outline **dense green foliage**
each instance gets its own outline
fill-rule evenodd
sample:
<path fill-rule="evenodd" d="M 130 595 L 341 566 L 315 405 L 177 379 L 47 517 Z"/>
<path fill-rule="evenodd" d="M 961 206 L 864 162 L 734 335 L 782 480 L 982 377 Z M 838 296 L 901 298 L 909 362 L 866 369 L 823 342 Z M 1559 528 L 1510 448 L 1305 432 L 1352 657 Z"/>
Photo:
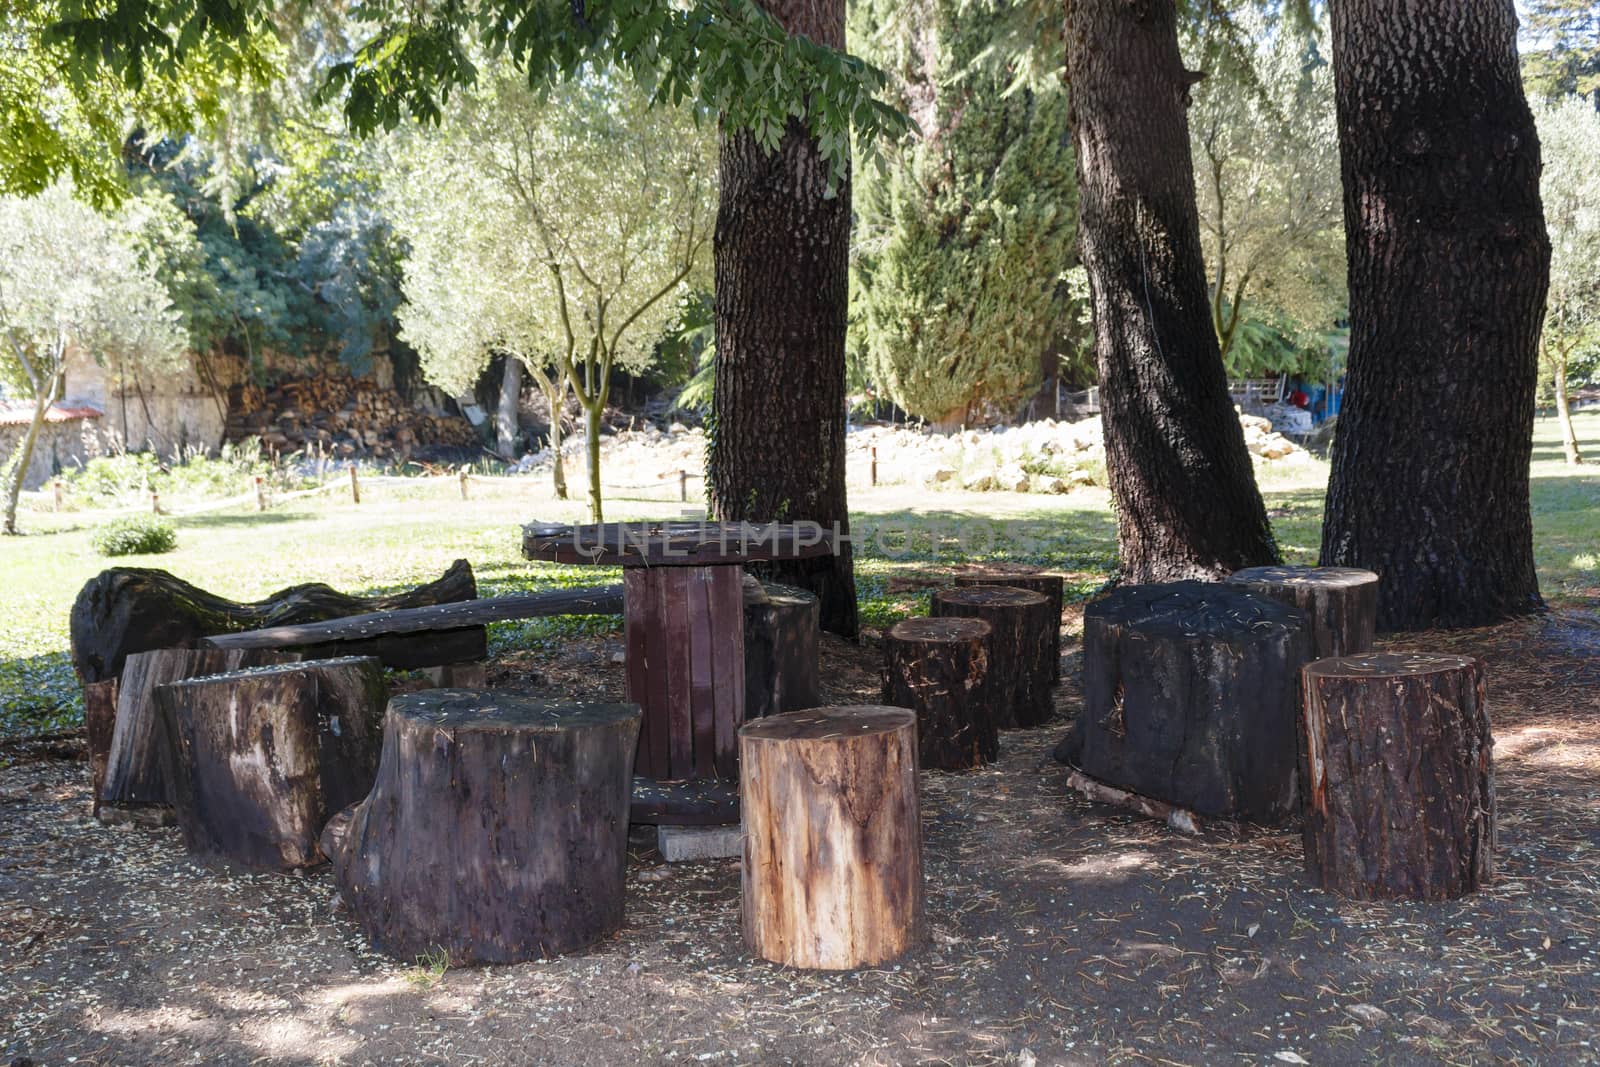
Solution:
<path fill-rule="evenodd" d="M 1541 177 L 1541 192 L 1552 249 L 1550 280 L 1542 338 L 1542 391 L 1549 395 L 1555 391 L 1557 374 L 1562 378 L 1562 391 L 1591 383 L 1600 373 L 1600 166 L 1600 114 L 1585 100 L 1570 96 L 1565 102 L 1535 111 L 1545 169 Z"/>
<path fill-rule="evenodd" d="M 885 169 L 864 171 L 856 186 L 857 225 L 853 271 L 855 335 L 875 382 L 902 408 L 926 419 L 949 424 L 1006 418 L 1040 383 L 1040 358 L 1057 333 L 1066 297 L 1063 275 L 1073 259 L 1075 187 L 1065 92 L 1058 85 L 1006 92 L 1014 74 L 984 62 L 1008 13 L 1009 0 L 980 5 L 952 0 L 922 0 L 910 5 L 889 0 L 862 0 L 852 10 L 853 44 L 892 72 L 896 92 L 919 129 L 885 151 Z"/>
<path fill-rule="evenodd" d="M 92 535 L 91 542 L 98 554 L 109 557 L 161 554 L 175 550 L 177 546 L 176 531 L 170 522 L 154 516 L 134 516 L 113 521 L 97 529 Z"/>
<path fill-rule="evenodd" d="M 1531 97 L 1554 101 L 1570 95 L 1588 97 L 1594 108 L 1600 111 L 1600 7 L 1591 0 L 1525 0 L 1519 6 L 1523 20 L 1525 41 L 1532 46 L 1524 48 L 1524 80 Z"/>

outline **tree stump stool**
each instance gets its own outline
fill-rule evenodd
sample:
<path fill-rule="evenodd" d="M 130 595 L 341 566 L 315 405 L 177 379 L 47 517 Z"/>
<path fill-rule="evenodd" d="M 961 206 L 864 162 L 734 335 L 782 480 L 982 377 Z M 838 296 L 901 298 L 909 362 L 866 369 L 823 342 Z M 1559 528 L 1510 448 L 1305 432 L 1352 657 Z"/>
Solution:
<path fill-rule="evenodd" d="M 339 891 L 374 948 L 403 960 L 442 950 L 453 964 L 510 963 L 575 951 L 622 927 L 631 770 L 642 717 L 638 705 L 547 701 L 487 690 L 439 689 L 397 696 L 385 719 L 382 763 L 370 796 L 332 819 L 322 837 Z"/>
<path fill-rule="evenodd" d="M 1227 580 L 1227 584 L 1239 586 L 1249 592 L 1270 597 L 1295 606 L 1306 614 L 1312 626 L 1313 657 L 1317 659 L 1358 654 L 1371 650 L 1375 638 L 1378 596 L 1378 575 L 1368 570 L 1344 567 L 1265 566 L 1248 568 L 1234 572 Z"/>
<path fill-rule="evenodd" d="M 936 618 L 960 617 L 981 619 L 990 625 L 986 695 L 999 728 L 1034 727 L 1047 722 L 1053 711 L 1051 692 L 1060 616 L 1051 617 L 1050 601 L 1044 594 L 1016 588 L 988 585 L 937 590 L 933 595 L 931 615 Z"/>
<path fill-rule="evenodd" d="M 112 808 L 171 807 L 172 797 L 162 754 L 171 746 L 153 696 L 158 688 L 181 680 L 300 660 L 298 653 L 252 650 L 168 649 L 129 654 L 115 691 L 116 708 L 99 801 Z M 109 692 L 102 690 L 95 698 L 102 701 Z"/>
<path fill-rule="evenodd" d="M 959 587 L 994 585 L 1025 589 L 1045 595 L 1050 602 L 1055 623 L 1052 633 L 1052 683 L 1059 683 L 1061 664 L 1061 621 L 1064 604 L 1064 578 L 1060 575 L 1036 573 L 1006 574 L 998 573 L 993 575 L 975 574 L 957 575 L 954 583 Z"/>
<path fill-rule="evenodd" d="M 816 706 L 821 702 L 818 693 L 818 657 L 820 605 L 816 595 L 804 589 L 759 580 L 747 574 L 743 579 L 744 631 L 745 717 L 751 719 Z"/>
<path fill-rule="evenodd" d="M 101 799 L 115 724 L 119 682 L 116 677 L 102 681 L 89 683 L 83 686 L 83 696 L 86 745 L 89 757 L 91 785 L 92 813 L 98 817 L 101 810 Z"/>
<path fill-rule="evenodd" d="M 960 771 L 994 761 L 998 753 L 998 731 L 985 691 L 991 626 L 980 618 L 911 618 L 895 624 L 886 635 L 882 703 L 887 706 L 910 708 L 916 712 L 919 761 L 921 767 Z"/>
<path fill-rule="evenodd" d="M 903 954 L 920 940 L 922 921 L 921 833 L 917 789 L 916 716 L 910 710 L 877 706 L 819 708 L 773 716 L 747 724 L 740 732 L 744 834 L 742 919 L 745 941 L 756 955 L 785 965 L 819 969 L 848 969 L 885 963 Z"/>
<path fill-rule="evenodd" d="M 1189 582 L 1123 586 L 1087 608 L 1084 624 L 1084 706 L 1056 757 L 1113 786 L 1203 815 L 1275 824 L 1296 811 L 1298 673 L 1310 657 L 1310 626 L 1302 612 L 1285 604 L 1222 584 Z"/>
<path fill-rule="evenodd" d="M 155 691 L 168 744 L 163 762 L 172 784 L 176 818 L 190 853 L 230 860 L 255 869 L 282 870 L 307 867 L 323 861 L 317 840 L 330 816 L 364 796 L 372 784 L 379 760 L 379 726 L 387 692 L 380 661 L 363 657 L 264 667 L 180 681 Z"/>
<path fill-rule="evenodd" d="M 1358 899 L 1442 900 L 1461 896 L 1487 883 L 1492 876 L 1496 832 L 1491 730 L 1486 705 L 1482 662 L 1466 656 L 1420 654 L 1378 654 L 1318 660 L 1303 670 L 1306 779 L 1303 831 L 1307 871 L 1313 884 Z"/>

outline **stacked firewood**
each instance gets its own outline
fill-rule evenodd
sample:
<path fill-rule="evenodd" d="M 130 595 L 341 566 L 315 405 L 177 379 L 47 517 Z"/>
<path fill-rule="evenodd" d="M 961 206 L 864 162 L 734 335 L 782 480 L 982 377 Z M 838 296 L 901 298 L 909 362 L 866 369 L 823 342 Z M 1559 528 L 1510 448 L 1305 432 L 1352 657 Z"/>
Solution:
<path fill-rule="evenodd" d="M 283 453 L 318 451 L 338 457 L 360 455 L 378 458 L 405 457 L 418 448 L 433 445 L 472 447 L 478 443 L 478 434 L 464 418 L 426 414 L 408 405 L 396 391 L 382 388 L 370 379 L 322 375 L 286 381 L 268 390 L 253 384 L 233 387 L 226 436 L 232 442 L 256 435 L 267 448 Z"/>

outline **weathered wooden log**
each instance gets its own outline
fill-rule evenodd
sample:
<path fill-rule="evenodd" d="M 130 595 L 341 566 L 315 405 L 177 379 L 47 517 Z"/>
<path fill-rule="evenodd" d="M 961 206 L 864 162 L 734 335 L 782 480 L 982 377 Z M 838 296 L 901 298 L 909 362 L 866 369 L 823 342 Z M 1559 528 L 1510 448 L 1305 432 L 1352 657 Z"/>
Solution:
<path fill-rule="evenodd" d="M 1207 816 L 1277 824 L 1296 811 L 1298 671 L 1310 658 L 1310 625 L 1299 609 L 1222 584 L 1180 582 L 1168 584 L 1124 586 L 1089 607 L 1085 613 L 1083 707 L 1055 756 L 1110 785 Z"/>
<path fill-rule="evenodd" d="M 1303 671 L 1306 791 L 1303 831 L 1307 871 L 1313 884 L 1358 899 L 1444 900 L 1471 893 L 1492 879 L 1496 829 L 1491 730 L 1486 704 L 1482 662 L 1466 656 L 1422 654 L 1375 654 L 1318 660 Z"/>
<path fill-rule="evenodd" d="M 959 771 L 991 762 L 998 756 L 998 733 L 991 701 L 986 698 L 990 625 L 980 618 L 913 618 L 896 623 L 885 637 L 882 703 L 887 706 L 908 708 L 916 711 L 919 764 L 924 767 Z"/>
<path fill-rule="evenodd" d="M 189 852 L 229 860 L 254 869 L 281 870 L 307 867 L 323 861 L 318 839 L 329 817 L 367 794 L 378 766 L 381 718 L 387 694 L 381 663 L 372 658 L 348 658 L 249 669 L 170 683 L 155 691 L 169 743 L 164 761 L 171 780 L 175 813 Z"/>
<path fill-rule="evenodd" d="M 373 947 L 404 960 L 441 949 L 453 964 L 517 962 L 577 950 L 621 928 L 631 772 L 641 715 L 636 704 L 553 703 L 495 691 L 440 689 L 398 696 L 389 704 L 379 776 L 368 798 L 332 819 L 322 838 L 340 892 Z"/>
<path fill-rule="evenodd" d="M 819 705 L 818 686 L 819 601 L 815 593 L 795 587 L 762 581 L 748 575 L 743 578 L 744 626 L 745 718 L 752 719 Z"/>
<path fill-rule="evenodd" d="M 1043 594 L 1049 599 L 1055 624 L 1052 633 L 1052 682 L 1059 682 L 1061 665 L 1061 622 L 1064 604 L 1064 576 L 1042 573 L 1016 573 L 995 572 L 956 575 L 955 584 L 959 587 L 985 585 L 997 585 L 1025 589 Z"/>
<path fill-rule="evenodd" d="M 990 585 L 937 590 L 933 595 L 931 615 L 936 618 L 957 617 L 982 619 L 992 627 L 987 647 L 989 684 L 984 688 L 998 728 L 1035 727 L 1047 722 L 1053 713 L 1052 693 L 1054 651 L 1060 624 L 1059 613 L 1052 619 L 1049 599 L 1044 594 L 1016 588 Z"/>
<path fill-rule="evenodd" d="M 1266 566 L 1247 568 L 1234 572 L 1226 581 L 1258 595 L 1269 596 L 1303 610 L 1311 624 L 1314 659 L 1360 654 L 1371 649 L 1375 636 L 1378 596 L 1378 575 L 1368 570 L 1344 567 Z"/>
<path fill-rule="evenodd" d="M 746 944 L 759 956 L 791 967 L 847 969 L 890 962 L 914 946 L 922 936 L 923 881 L 917 780 L 916 715 L 907 709 L 870 706 L 816 708 L 754 720 L 741 729 L 741 805 L 744 827 L 742 922 Z"/>
<path fill-rule="evenodd" d="M 383 611 L 474 599 L 476 582 L 467 560 L 457 560 L 438 581 L 392 596 L 362 597 L 347 595 L 320 583 L 292 586 L 257 602 L 236 602 L 214 595 L 159 569 L 110 568 L 87 582 L 74 603 L 70 618 L 72 661 L 83 684 L 121 675 L 128 654 L 157 649 L 198 647 L 206 636 Z"/>
<path fill-rule="evenodd" d="M 116 713 L 100 799 L 103 805 L 124 808 L 134 806 L 170 806 L 173 800 L 161 756 L 170 743 L 153 694 L 160 687 L 180 680 L 299 660 L 296 654 L 270 651 L 240 650 L 167 649 L 132 654 L 128 657 L 119 684 Z"/>
<path fill-rule="evenodd" d="M 85 716 L 86 747 L 88 752 L 91 782 L 92 813 L 98 816 L 101 809 L 101 797 L 115 725 L 118 699 L 118 679 L 114 678 L 85 685 L 83 689 Z"/>
<path fill-rule="evenodd" d="M 1067 786 L 1090 801 L 1119 807 L 1137 814 L 1166 823 L 1173 831 L 1197 836 L 1201 831 L 1201 822 L 1193 813 L 1170 804 L 1121 789 L 1096 780 L 1073 768 L 1068 775 Z"/>

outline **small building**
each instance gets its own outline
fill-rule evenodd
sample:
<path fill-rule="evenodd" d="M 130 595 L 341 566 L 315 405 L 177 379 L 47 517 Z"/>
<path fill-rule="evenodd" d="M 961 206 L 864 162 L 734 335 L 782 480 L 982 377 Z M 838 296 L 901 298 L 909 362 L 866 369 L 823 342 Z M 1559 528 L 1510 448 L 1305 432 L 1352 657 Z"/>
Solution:
<path fill-rule="evenodd" d="M 23 483 L 23 489 L 38 489 L 64 469 L 80 466 L 106 451 L 98 426 L 104 412 L 88 404 L 69 405 L 56 404 L 47 412 L 45 425 L 41 427 Z M 13 454 L 23 444 L 34 415 L 34 406 L 30 403 L 0 403 L 0 467 L 6 466 Z"/>

